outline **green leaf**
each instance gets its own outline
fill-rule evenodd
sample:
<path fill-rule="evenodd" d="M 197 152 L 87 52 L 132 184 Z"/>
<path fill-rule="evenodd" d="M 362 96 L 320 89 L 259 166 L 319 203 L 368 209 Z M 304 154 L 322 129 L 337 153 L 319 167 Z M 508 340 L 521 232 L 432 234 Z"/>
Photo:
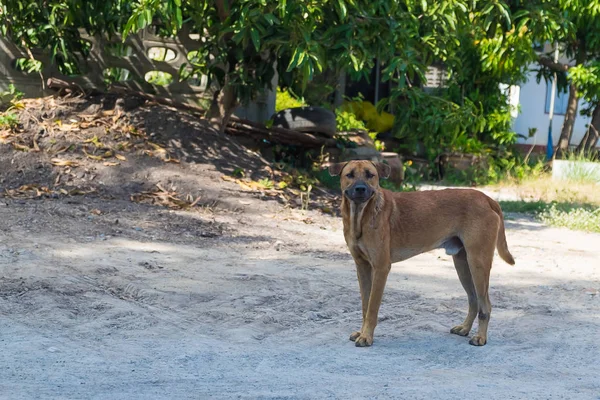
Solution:
<path fill-rule="evenodd" d="M 183 23 L 182 12 L 181 8 L 177 7 L 179 8 L 176 8 L 175 15 L 176 25 L 177 29 L 181 28 Z"/>
<path fill-rule="evenodd" d="M 355 55 L 351 53 L 350 54 L 350 58 L 352 62 L 353 67 L 355 71 L 359 71 L 360 70 L 359 66 L 359 62 Z"/>
<path fill-rule="evenodd" d="M 346 4 L 345 6 L 344 0 L 338 0 L 338 4 L 340 12 L 340 15 L 342 20 L 346 19 L 347 11 Z"/>
<path fill-rule="evenodd" d="M 289 72 L 293 70 L 298 64 L 298 59 L 299 61 L 301 51 L 297 48 L 296 49 L 288 66 L 286 72 Z"/>
<path fill-rule="evenodd" d="M 279 2 L 280 18 L 283 19 L 284 19 L 286 15 L 287 11 L 287 0 L 282 0 Z"/>
<path fill-rule="evenodd" d="M 275 24 L 279 24 L 280 22 L 280 20 L 274 15 L 270 13 L 268 13 L 263 16 L 271 26 Z"/>
<path fill-rule="evenodd" d="M 260 40 L 258 31 L 252 28 L 250 30 L 252 41 L 257 52 L 261 51 L 260 50 Z"/>

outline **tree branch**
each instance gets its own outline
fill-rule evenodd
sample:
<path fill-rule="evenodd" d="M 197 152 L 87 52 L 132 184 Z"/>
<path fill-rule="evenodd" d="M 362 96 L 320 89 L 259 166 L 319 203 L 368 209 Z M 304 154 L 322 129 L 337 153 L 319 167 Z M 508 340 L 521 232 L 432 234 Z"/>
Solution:
<path fill-rule="evenodd" d="M 567 64 L 563 64 L 559 62 L 555 62 L 550 58 L 549 57 L 540 55 L 539 57 L 538 55 L 538 63 L 556 72 L 564 72 L 568 71 L 571 66 Z"/>

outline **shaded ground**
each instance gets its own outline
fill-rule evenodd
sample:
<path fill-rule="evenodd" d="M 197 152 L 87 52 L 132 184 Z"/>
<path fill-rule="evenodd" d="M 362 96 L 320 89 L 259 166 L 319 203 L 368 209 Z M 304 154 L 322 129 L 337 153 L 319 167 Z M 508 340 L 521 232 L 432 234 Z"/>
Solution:
<path fill-rule="evenodd" d="M 126 153 L 127 161 L 113 167 L 73 152 L 71 158 L 96 167 L 92 194 L 71 196 L 60 193 L 64 183 L 31 200 L 16 192 L 0 200 L 0 352 L 3 362 L 0 371 L 0 398 L 147 399 L 182 398 L 383 398 L 446 399 L 477 397 L 493 399 L 600 399 L 600 342 L 597 335 L 600 330 L 600 235 L 549 228 L 517 215 L 509 215 L 507 238 L 518 265 L 511 267 L 497 260 L 492 271 L 490 295 L 493 307 L 488 346 L 478 348 L 468 345 L 468 339 L 449 334 L 449 328 L 464 319 L 467 301 L 448 255 L 435 251 L 392 266 L 373 348 L 356 349 L 347 336 L 360 325 L 360 306 L 355 271 L 342 238 L 340 219 L 317 210 L 302 211 L 283 201 L 262 201 L 270 197 L 265 190 L 243 190 L 239 184 L 220 178 L 232 170 L 236 159 L 215 151 L 215 160 L 194 153 L 187 156 L 168 149 L 181 163 L 170 163 L 144 154 Z M 15 185 L 52 183 L 65 167 L 52 166 L 45 151 L 16 153 L 11 143 L 0 146 L 3 189 L 14 190 Z M 176 193 L 202 197 L 202 204 L 182 211 L 128 199 L 132 193 L 151 189 L 157 183 L 178 186 Z M 237 142 L 230 143 L 232 153 L 260 161 Z M 37 175 L 23 164 L 20 180 L 15 163 L 25 159 L 43 172 Z M 83 178 L 75 177 L 71 185 L 84 187 Z"/>

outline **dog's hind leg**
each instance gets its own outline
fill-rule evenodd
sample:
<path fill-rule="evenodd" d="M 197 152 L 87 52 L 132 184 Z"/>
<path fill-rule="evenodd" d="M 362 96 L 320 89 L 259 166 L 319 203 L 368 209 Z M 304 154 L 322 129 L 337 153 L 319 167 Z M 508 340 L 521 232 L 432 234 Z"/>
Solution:
<path fill-rule="evenodd" d="M 467 336 L 472 328 L 473 323 L 478 311 L 478 305 L 477 296 L 473 282 L 472 276 L 470 272 L 465 249 L 463 247 L 457 254 L 453 255 L 453 260 L 458 276 L 463 287 L 467 294 L 469 306 L 467 316 L 463 323 L 452 328 L 450 332 L 462 336 Z"/>
<path fill-rule="evenodd" d="M 491 303 L 488 294 L 490 273 L 494 252 L 495 240 L 488 243 L 480 243 L 474 248 L 478 251 L 470 251 L 468 246 L 466 249 L 468 263 L 477 297 L 478 309 L 478 331 L 471 339 L 469 343 L 476 346 L 482 346 L 486 344 L 487 340 L 487 332 L 491 311 Z"/>

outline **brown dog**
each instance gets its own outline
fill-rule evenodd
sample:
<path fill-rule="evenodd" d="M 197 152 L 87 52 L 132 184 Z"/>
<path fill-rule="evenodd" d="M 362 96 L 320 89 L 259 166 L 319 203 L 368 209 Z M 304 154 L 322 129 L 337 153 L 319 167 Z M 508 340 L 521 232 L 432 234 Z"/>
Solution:
<path fill-rule="evenodd" d="M 378 313 L 391 264 L 437 248 L 444 248 L 447 254 L 452 255 L 460 281 L 468 296 L 469 307 L 467 317 L 463 323 L 451 329 L 451 333 L 467 336 L 477 315 L 479 322 L 478 331 L 468 343 L 478 346 L 486 345 L 491 306 L 488 293 L 490 273 L 495 247 L 503 260 L 512 265 L 514 260 L 507 247 L 502 211 L 498 203 L 479 191 L 468 189 L 453 189 L 404 193 L 394 193 L 379 187 L 379 178 L 387 178 L 391 170 L 386 164 L 363 161 L 351 161 L 331 165 L 328 170 L 332 176 L 341 175 L 342 211 L 345 240 L 356 264 L 362 302 L 363 322 L 361 329 L 351 334 L 350 339 L 358 346 L 371 346 L 378 317 Z"/>

